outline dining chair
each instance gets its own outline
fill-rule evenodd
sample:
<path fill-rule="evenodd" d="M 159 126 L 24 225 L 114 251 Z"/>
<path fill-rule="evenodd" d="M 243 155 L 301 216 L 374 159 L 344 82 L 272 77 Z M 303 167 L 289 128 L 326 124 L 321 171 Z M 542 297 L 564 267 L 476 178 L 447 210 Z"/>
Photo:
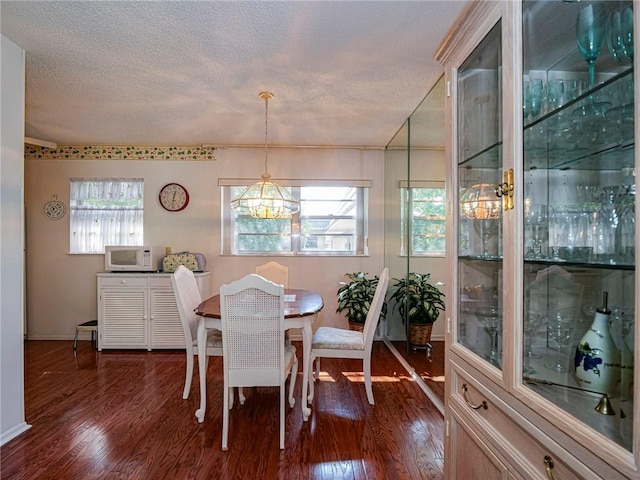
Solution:
<path fill-rule="evenodd" d="M 187 365 L 183 399 L 187 399 L 189 396 L 194 367 L 194 357 L 198 355 L 197 342 L 198 317 L 194 310 L 202 301 L 195 277 L 192 271 L 182 265 L 180 265 L 171 278 L 174 293 L 183 329 L 185 340 Z M 207 335 L 207 361 L 209 356 L 223 356 L 221 331 L 209 329 Z M 206 372 L 199 372 L 200 376 L 207 373 Z M 241 402 L 244 401 L 241 394 Z"/>
<path fill-rule="evenodd" d="M 366 393 L 369 404 L 374 405 L 371 376 L 371 356 L 373 340 L 375 332 L 385 299 L 389 276 L 388 268 L 384 268 L 379 277 L 378 283 L 368 312 L 362 332 L 332 327 L 319 327 L 313 335 L 310 361 L 312 366 L 315 360 L 315 376 L 311 367 L 310 371 L 309 388 L 310 393 L 308 399 L 311 403 L 314 396 L 314 379 L 319 378 L 320 364 L 320 358 L 347 358 L 362 359 Z"/>
<path fill-rule="evenodd" d="M 269 281 L 256 274 L 250 274 L 238 280 L 220 288 L 220 300 L 222 327 L 224 363 L 224 391 L 228 393 L 234 387 L 280 386 L 280 449 L 284 449 L 285 409 L 285 381 L 290 375 L 289 403 L 292 408 L 295 403 L 293 393 L 298 366 L 295 346 L 285 344 L 284 335 L 284 287 Z M 229 425 L 230 395 L 226 394 L 223 401 L 223 417 L 222 450 L 227 450 Z"/>
<path fill-rule="evenodd" d="M 288 287 L 288 267 L 280 264 L 274 261 L 270 261 L 262 265 L 256 266 L 255 273 L 277 284 L 283 285 L 286 290 Z"/>

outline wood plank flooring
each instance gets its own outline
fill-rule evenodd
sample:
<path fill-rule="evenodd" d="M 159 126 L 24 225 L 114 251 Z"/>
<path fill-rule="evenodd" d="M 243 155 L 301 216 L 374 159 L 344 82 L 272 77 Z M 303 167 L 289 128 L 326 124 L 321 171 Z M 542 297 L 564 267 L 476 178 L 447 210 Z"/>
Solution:
<path fill-rule="evenodd" d="M 79 342 L 77 359 L 73 356 L 72 341 L 26 341 L 25 346 L 25 380 L 26 420 L 33 427 L 0 449 L 0 477 L 5 480 L 22 479 L 310 479 L 439 479 L 443 477 L 443 418 L 381 341 L 375 343 L 372 363 L 375 406 L 367 404 L 360 361 L 324 359 L 309 422 L 301 421 L 301 373 L 295 388 L 296 406 L 286 411 L 286 442 L 284 451 L 278 449 L 278 388 L 249 389 L 245 406 L 236 405 L 231 412 L 229 451 L 221 451 L 222 359 L 211 357 L 208 370 L 208 408 L 204 424 L 198 424 L 194 414 L 200 398 L 195 374 L 189 399 L 182 400 L 185 366 L 184 351 L 94 351 L 88 341 Z"/>

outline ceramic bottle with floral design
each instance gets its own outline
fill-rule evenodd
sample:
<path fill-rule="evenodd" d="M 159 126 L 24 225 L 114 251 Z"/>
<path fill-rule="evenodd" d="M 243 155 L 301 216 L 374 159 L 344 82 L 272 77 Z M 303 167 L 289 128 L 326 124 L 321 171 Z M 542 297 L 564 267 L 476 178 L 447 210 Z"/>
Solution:
<path fill-rule="evenodd" d="M 603 306 L 599 307 L 596 311 L 593 323 L 581 339 L 576 349 L 574 362 L 575 368 L 575 375 L 581 388 L 596 394 L 606 394 L 610 397 L 614 397 L 620 378 L 620 357 L 609 330 L 609 322 L 611 311 L 608 307 L 608 292 L 603 292 Z"/>

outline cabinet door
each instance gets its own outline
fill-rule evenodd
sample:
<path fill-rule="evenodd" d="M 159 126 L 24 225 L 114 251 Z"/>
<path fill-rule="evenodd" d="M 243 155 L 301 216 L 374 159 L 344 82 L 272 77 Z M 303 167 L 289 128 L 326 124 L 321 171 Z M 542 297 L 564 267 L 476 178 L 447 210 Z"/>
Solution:
<path fill-rule="evenodd" d="M 152 288 L 150 291 L 150 326 L 151 348 L 185 348 L 185 343 L 183 329 L 176 302 L 174 293 L 172 289 L 160 289 Z"/>
<path fill-rule="evenodd" d="M 502 183 L 502 26 L 499 20 L 457 70 L 456 84 L 457 104 L 457 124 L 454 136 L 457 140 L 457 197 L 458 201 L 457 224 L 457 283 L 459 296 L 457 320 L 457 343 L 495 369 L 502 370 L 502 201 L 496 193 L 497 186 Z"/>
<path fill-rule="evenodd" d="M 452 456 L 452 461 L 447 462 L 448 469 L 446 478 L 453 479 L 492 480 L 513 478 L 509 473 L 507 468 L 492 452 L 490 446 L 485 445 L 472 429 L 467 429 L 464 425 L 453 418 L 450 424 L 450 440 L 452 447 L 449 451 Z"/>
<path fill-rule="evenodd" d="M 522 5 L 523 71 L 522 85 L 523 137 L 523 202 L 519 207 L 522 219 L 523 263 L 522 342 L 521 346 L 523 386 L 538 397 L 534 402 L 550 412 L 550 418 L 584 443 L 598 441 L 597 452 L 629 473 L 638 467 L 618 462 L 633 452 L 633 432 L 637 422 L 633 404 L 634 329 L 637 281 L 635 273 L 636 171 L 634 126 L 637 113 L 634 98 L 633 36 L 634 14 L 632 2 L 549 2 L 525 1 Z"/>
<path fill-rule="evenodd" d="M 147 289 L 141 289 L 131 288 L 127 289 L 109 288 L 104 288 L 99 291 L 100 298 L 99 323 L 99 349 L 106 348 L 148 348 L 147 310 Z"/>

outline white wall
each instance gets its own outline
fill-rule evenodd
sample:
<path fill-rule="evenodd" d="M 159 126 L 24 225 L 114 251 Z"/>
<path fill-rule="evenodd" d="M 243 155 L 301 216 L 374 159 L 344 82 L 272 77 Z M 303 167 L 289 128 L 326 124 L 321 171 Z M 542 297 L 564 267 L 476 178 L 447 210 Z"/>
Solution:
<path fill-rule="evenodd" d="M 0 446 L 29 428 L 25 421 L 24 400 L 24 345 L 23 338 L 24 304 L 23 300 L 24 290 L 23 258 L 24 242 L 23 178 L 24 174 L 23 157 L 25 82 L 23 50 L 0 34 L 0 103 L 1 107 L 0 136 L 0 215 L 1 225 L 0 248 L 0 362 Z"/>
<path fill-rule="evenodd" d="M 217 292 L 221 284 L 253 272 L 256 265 L 269 261 L 270 257 L 236 257 L 220 255 L 220 199 L 219 178 L 258 178 L 264 167 L 264 149 L 247 149 L 229 148 L 215 151 L 216 161 L 180 161 L 29 159 L 25 161 L 25 189 L 27 212 L 27 318 L 29 339 L 59 340 L 72 338 L 77 324 L 97 317 L 96 273 L 103 270 L 103 255 L 69 255 L 69 213 L 59 220 L 48 220 L 42 213 L 42 205 L 54 196 L 69 206 L 69 177 L 143 177 L 145 181 L 145 199 L 144 230 L 145 244 L 171 246 L 174 252 L 185 250 L 204 253 L 207 258 L 207 269 L 212 272 L 212 293 Z M 273 178 L 316 179 L 370 179 L 369 257 L 277 257 L 277 261 L 289 267 L 289 285 L 295 288 L 311 289 L 322 294 L 325 305 L 317 323 L 346 327 L 346 320 L 335 313 L 337 283 L 343 279 L 343 273 L 357 271 L 380 272 L 383 267 L 384 231 L 383 218 L 384 188 L 384 152 L 380 150 L 328 149 L 290 149 L 270 148 L 269 170 Z M 185 211 L 174 213 L 167 212 L 160 207 L 157 196 L 161 186 L 169 182 L 179 182 L 190 191 L 190 203 Z"/>

